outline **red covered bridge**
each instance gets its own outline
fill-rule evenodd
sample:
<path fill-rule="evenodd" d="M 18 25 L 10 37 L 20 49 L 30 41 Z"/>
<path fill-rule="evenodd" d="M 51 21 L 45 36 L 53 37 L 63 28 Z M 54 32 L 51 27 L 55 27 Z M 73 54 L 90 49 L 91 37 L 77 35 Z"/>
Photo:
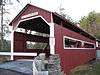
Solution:
<path fill-rule="evenodd" d="M 53 12 L 48 11 L 38 7 L 28 4 L 27 4 L 19 14 L 14 18 L 10 24 L 10 26 L 13 26 L 11 46 L 11 58 L 12 60 L 19 59 L 32 59 L 34 55 L 35 56 L 36 56 L 40 53 L 46 53 L 47 56 L 51 54 L 59 54 L 60 58 L 61 58 L 61 62 L 62 70 L 67 74 L 68 74 L 70 70 L 77 66 L 88 62 L 96 58 L 96 42 L 95 38 L 78 27 L 69 21 L 58 14 Z M 37 46 L 39 45 L 40 47 Z"/>

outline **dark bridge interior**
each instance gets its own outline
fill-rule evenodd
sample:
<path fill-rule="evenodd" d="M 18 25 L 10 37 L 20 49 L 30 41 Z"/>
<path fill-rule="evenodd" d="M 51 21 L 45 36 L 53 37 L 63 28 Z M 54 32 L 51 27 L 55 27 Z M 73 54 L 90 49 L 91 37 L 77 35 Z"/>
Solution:
<path fill-rule="evenodd" d="M 50 28 L 48 24 L 40 17 L 37 18 L 28 20 L 20 22 L 20 25 L 19 23 L 18 28 L 22 28 L 26 31 L 24 33 L 20 32 L 15 32 L 14 35 L 14 52 L 28 52 L 31 53 L 29 52 L 33 53 L 31 52 L 35 53 L 34 52 L 38 54 L 41 53 L 46 53 L 48 56 L 50 53 L 49 38 L 50 32 Z M 33 31 L 36 33 L 32 34 L 32 32 Z M 30 33 L 27 32 L 30 31 Z"/>

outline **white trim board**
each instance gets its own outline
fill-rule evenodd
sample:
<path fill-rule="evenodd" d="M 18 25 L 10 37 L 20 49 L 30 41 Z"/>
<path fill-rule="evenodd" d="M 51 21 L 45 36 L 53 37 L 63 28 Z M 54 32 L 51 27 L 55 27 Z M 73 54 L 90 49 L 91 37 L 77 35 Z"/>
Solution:
<path fill-rule="evenodd" d="M 10 55 L 11 57 L 11 52 L 0 52 L 0 55 Z"/>
<path fill-rule="evenodd" d="M 97 48 L 70 48 L 64 47 L 64 49 L 72 50 L 70 49 L 74 50 L 72 49 L 77 50 L 83 49 L 82 50 L 86 49 L 91 50 L 96 49 Z"/>
<path fill-rule="evenodd" d="M 49 40 L 50 50 L 50 54 L 55 54 L 55 42 L 54 29 L 54 23 L 50 23 L 50 36 Z"/>
<path fill-rule="evenodd" d="M 25 53 L 17 52 L 13 52 L 13 56 L 37 56 L 37 53 Z M 10 52 L 0 52 L 0 55 L 10 55 L 11 57 L 12 53 Z"/>
<path fill-rule="evenodd" d="M 13 55 L 16 56 L 37 56 L 37 53 L 24 53 L 14 52 Z"/>
<path fill-rule="evenodd" d="M 14 46 L 14 30 L 12 30 L 11 37 L 11 60 L 13 60 L 13 56 Z"/>

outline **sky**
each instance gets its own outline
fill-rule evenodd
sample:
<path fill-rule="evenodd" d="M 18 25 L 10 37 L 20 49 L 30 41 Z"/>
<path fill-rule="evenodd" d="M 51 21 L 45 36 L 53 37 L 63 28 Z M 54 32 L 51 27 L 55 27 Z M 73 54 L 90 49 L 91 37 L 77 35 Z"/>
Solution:
<path fill-rule="evenodd" d="M 64 9 L 65 14 L 69 15 L 74 21 L 77 21 L 81 19 L 81 17 L 86 16 L 89 12 L 93 11 L 100 12 L 100 0 L 19 0 L 20 2 L 19 4 L 17 1 L 17 0 L 12 0 L 13 4 L 13 5 L 6 6 L 10 8 L 10 14 L 11 12 L 10 17 L 11 21 L 22 9 L 27 3 L 30 3 L 34 5 L 45 9 L 50 11 L 59 12 L 59 10 L 60 6 L 65 9 L 65 11 Z"/>
<path fill-rule="evenodd" d="M 98 12 L 99 14 L 100 12 L 100 0 L 19 0 L 21 2 L 19 3 L 18 4 L 17 0 L 11 0 L 11 3 L 14 3 L 11 5 L 9 5 L 9 2 L 8 3 L 6 6 L 3 6 L 11 13 L 7 14 L 4 15 L 5 19 L 7 18 L 11 20 L 10 21 L 24 8 L 27 3 L 31 3 L 31 4 L 42 8 L 47 10 L 55 12 L 59 12 L 59 10 L 60 6 L 65 9 L 64 12 L 66 14 L 70 16 L 73 20 L 78 22 L 81 18 L 81 17 L 86 16 L 87 16 L 89 12 L 94 11 Z M 7 0 L 8 2 L 9 0 Z"/>

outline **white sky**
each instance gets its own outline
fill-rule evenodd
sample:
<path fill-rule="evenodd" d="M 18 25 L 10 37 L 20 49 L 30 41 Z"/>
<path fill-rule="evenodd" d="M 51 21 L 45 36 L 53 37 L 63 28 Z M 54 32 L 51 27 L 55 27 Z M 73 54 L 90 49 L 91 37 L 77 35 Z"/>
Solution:
<path fill-rule="evenodd" d="M 54 11 L 58 12 L 58 8 L 59 8 L 61 4 L 64 9 L 65 7 L 65 13 L 70 16 L 73 20 L 78 21 L 82 16 L 86 16 L 89 12 L 93 11 L 93 10 L 97 12 L 100 12 L 100 0 L 18 0 L 20 1 L 20 5 L 17 1 L 16 3 L 16 0 L 12 0 L 13 4 L 12 6 L 8 6 L 12 9 L 10 10 L 11 14 L 10 17 L 11 19 L 15 17 L 18 13 L 25 5 L 31 1 L 31 4 L 35 5 L 48 10 L 53 11 Z"/>
<path fill-rule="evenodd" d="M 6 9 L 10 9 L 9 12 L 10 10 L 10 14 L 8 14 L 4 15 L 5 18 L 9 17 L 7 18 L 11 20 L 24 8 L 22 7 L 26 7 L 24 6 L 31 1 L 31 5 L 32 4 L 45 9 L 50 11 L 59 12 L 58 9 L 60 6 L 61 4 L 64 9 L 65 7 L 65 13 L 71 17 L 74 21 L 78 21 L 81 17 L 85 16 L 90 12 L 94 10 L 95 11 L 100 13 L 100 0 L 18 0 L 21 2 L 19 3 L 15 0 L 11 0 L 13 3 L 13 5 L 6 5 L 5 7 Z"/>

